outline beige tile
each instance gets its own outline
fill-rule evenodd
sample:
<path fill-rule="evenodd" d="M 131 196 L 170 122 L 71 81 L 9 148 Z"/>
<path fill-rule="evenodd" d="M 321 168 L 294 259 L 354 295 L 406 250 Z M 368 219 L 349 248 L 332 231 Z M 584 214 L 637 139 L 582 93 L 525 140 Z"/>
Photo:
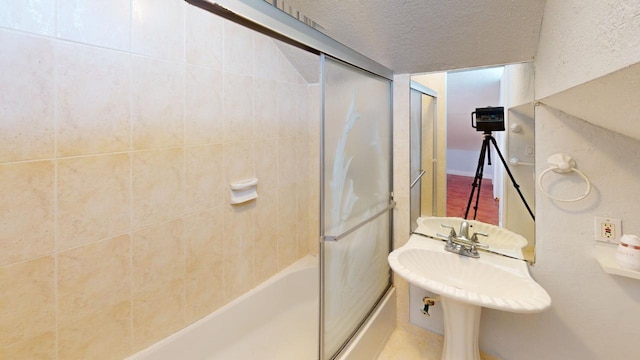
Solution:
<path fill-rule="evenodd" d="M 49 40 L 16 33 L 0 30 L 0 83 L 5 85 L 0 86 L 0 98 L 3 104 L 0 108 L 0 162 L 6 162 L 31 159 L 51 158 L 54 154 L 54 109 L 55 105 L 54 96 L 54 44 Z M 0 18 L 9 13 L 4 6 L 0 6 L 4 10 L 0 13 Z M 24 2 L 11 2 L 11 7 L 18 8 L 18 3 Z"/>
<path fill-rule="evenodd" d="M 130 150 L 130 106 L 131 102 L 130 79 L 130 55 L 115 51 L 76 44 L 58 42 L 57 75 L 57 107 L 58 129 L 57 150 L 59 155 L 64 156 L 122 151 Z"/>
<path fill-rule="evenodd" d="M 182 280 L 178 280 L 158 289 L 141 294 L 133 298 L 133 350 L 138 351 L 154 343 L 184 327 L 186 323 L 185 319 L 184 284 Z"/>
<path fill-rule="evenodd" d="M 297 166 L 296 157 L 296 140 L 293 138 L 281 138 L 278 144 L 278 184 L 279 188 L 291 186 L 298 183 L 299 170 Z"/>
<path fill-rule="evenodd" d="M 184 219 L 184 231 L 186 255 L 186 272 L 192 272 L 204 269 L 210 269 L 210 264 L 221 264 L 224 252 L 223 229 L 224 215 L 222 211 L 223 207 L 219 206 L 214 209 L 205 211 L 189 216 Z"/>
<path fill-rule="evenodd" d="M 184 240 L 183 235 L 184 229 L 183 220 L 170 221 L 134 232 L 133 237 L 133 295 L 149 290 L 157 289 L 167 285 L 175 280 L 184 278 L 185 268 Z"/>
<path fill-rule="evenodd" d="M 278 158 L 277 153 L 279 145 L 279 142 L 277 138 L 268 138 L 266 139 L 261 137 L 255 141 L 254 147 L 255 149 L 255 167 L 256 175 L 259 180 L 258 188 L 259 196 L 266 194 L 277 196 L 278 178 Z"/>
<path fill-rule="evenodd" d="M 291 205 L 297 203 L 297 188 L 295 184 L 284 188 L 280 188 L 279 199 L 278 224 L 278 268 L 282 269 L 288 266 L 294 262 L 299 258 L 298 242 L 297 237 L 298 231 L 297 226 L 296 207 Z"/>
<path fill-rule="evenodd" d="M 59 332 L 58 359 L 64 359 L 119 360 L 131 354 L 132 333 L 131 328 L 131 304 L 130 300 L 109 307 L 89 317 L 60 327 Z"/>
<path fill-rule="evenodd" d="M 249 203 L 234 205 L 225 205 L 224 224 L 224 265 L 225 301 L 230 301 L 253 287 L 255 276 L 255 241 L 256 235 L 255 228 L 256 202 Z"/>
<path fill-rule="evenodd" d="M 279 119 L 278 123 L 279 137 L 282 139 L 295 138 L 297 134 L 298 101 L 297 85 L 292 83 L 278 82 L 277 99 L 277 103 L 279 111 Z"/>
<path fill-rule="evenodd" d="M 279 49 L 276 46 L 276 42 L 270 37 L 256 32 L 254 35 L 254 73 L 256 78 L 273 80 L 277 80 L 278 72 L 278 64 L 280 53 Z"/>
<path fill-rule="evenodd" d="M 297 221 L 304 221 L 308 220 L 309 216 L 309 211 L 308 213 L 310 196 L 308 191 L 306 191 L 309 187 L 309 181 L 306 179 L 301 179 L 298 184 L 298 188 L 297 207 L 296 211 L 297 215 Z"/>
<path fill-rule="evenodd" d="M 194 271 L 187 273 L 186 280 L 186 318 L 189 323 L 196 321 L 216 310 L 225 304 L 224 297 L 223 268 L 222 259 L 221 261 L 208 263 Z"/>
<path fill-rule="evenodd" d="M 185 174 L 186 196 L 186 206 L 189 212 L 207 209 L 222 205 L 223 201 L 223 192 L 225 188 L 223 185 L 223 146 L 219 144 L 215 145 L 189 147 L 185 149 Z"/>
<path fill-rule="evenodd" d="M 131 297 L 131 239 L 128 234 L 58 253 L 58 324 L 66 324 L 84 318 L 103 310 L 110 306 L 125 301 Z"/>
<path fill-rule="evenodd" d="M 296 228 L 297 234 L 296 238 L 298 242 L 298 252 L 297 257 L 301 258 L 305 256 L 310 253 L 309 228 L 309 222 L 308 218 L 303 220 L 298 220 Z"/>
<path fill-rule="evenodd" d="M 225 143 L 223 146 L 223 164 L 224 178 L 223 183 L 225 195 L 225 203 L 229 204 L 230 194 L 230 183 L 233 182 L 255 177 L 255 169 L 254 165 L 255 159 L 254 146 L 254 142 L 240 142 L 236 143 Z"/>
<path fill-rule="evenodd" d="M 255 138 L 254 113 L 253 114 L 254 102 L 254 87 L 253 78 L 249 76 L 238 75 L 224 72 L 224 79 L 223 109 L 224 113 L 224 141 L 225 143 L 251 140 Z"/>
<path fill-rule="evenodd" d="M 158 150 L 137 152 L 133 154 L 133 190 L 132 194 L 133 200 L 133 229 L 174 219 L 183 216 L 185 200 L 184 191 L 184 158 L 182 149 L 166 149 Z"/>
<path fill-rule="evenodd" d="M 256 137 L 263 139 L 277 139 L 279 130 L 278 123 L 279 119 L 278 114 L 278 103 L 274 98 L 277 93 L 278 86 L 276 81 L 272 80 L 254 79 L 255 93 L 254 97 L 255 101 L 255 129 Z M 264 96 L 267 94 L 272 94 L 269 96 Z"/>
<path fill-rule="evenodd" d="M 277 271 L 277 248 L 279 199 L 278 182 L 278 164 L 277 157 L 273 153 L 278 146 L 277 139 L 256 140 L 256 174 L 260 181 L 258 188 L 258 192 L 259 196 L 256 202 L 256 282 L 262 282 Z"/>
<path fill-rule="evenodd" d="M 301 77 L 294 67 L 289 61 L 280 51 L 278 54 L 277 73 L 279 81 L 283 81 L 292 84 L 301 82 Z M 291 45 L 280 43 L 280 46 L 289 46 Z"/>
<path fill-rule="evenodd" d="M 185 35 L 184 11 L 186 2 L 179 0 L 132 0 L 132 43 L 131 48 L 134 53 L 144 55 L 165 59 L 179 61 L 183 61 L 185 45 L 184 39 Z"/>
<path fill-rule="evenodd" d="M 0 266 L 53 253 L 55 247 L 54 232 L 54 167 L 52 162 L 47 161 L 33 162 L 0 165 L 0 196 L 3 200 L 0 204 Z"/>
<path fill-rule="evenodd" d="M 246 75 L 253 75 L 253 49 L 253 31 L 231 21 L 224 21 L 224 27 L 223 68 L 225 72 Z"/>
<path fill-rule="evenodd" d="M 224 123 L 222 114 L 223 86 L 222 80 L 223 76 L 220 71 L 204 67 L 188 65 L 186 69 L 185 87 L 186 95 L 185 99 L 186 103 L 185 110 L 185 145 L 195 145 L 211 143 L 222 143 L 223 139 Z"/>
<path fill-rule="evenodd" d="M 231 205 L 225 205 L 224 210 L 224 250 L 225 258 L 234 256 L 238 254 L 253 252 L 255 242 L 256 232 L 255 226 L 256 220 L 256 206 L 257 202 L 248 202 L 246 203 Z"/>
<path fill-rule="evenodd" d="M 43 35 L 53 36 L 55 29 L 55 1 L 28 1 L 0 0 L 0 8 L 3 9 L 0 13 L 0 26 L 23 31 L 31 32 Z"/>
<path fill-rule="evenodd" d="M 278 272 L 277 234 L 265 233 L 257 233 L 260 234 L 256 237 L 255 252 L 255 283 L 258 284 L 264 281 Z"/>
<path fill-rule="evenodd" d="M 187 63 L 200 65 L 209 67 L 222 72 L 223 36 L 223 19 L 195 6 L 186 6 L 186 33 L 185 37 L 186 55 L 186 59 Z"/>
<path fill-rule="evenodd" d="M 310 113 L 308 90 L 308 86 L 305 84 L 298 84 L 297 87 L 297 91 L 298 111 L 296 123 L 296 137 L 302 142 L 308 143 L 310 135 L 309 130 L 309 119 Z"/>
<path fill-rule="evenodd" d="M 113 0 L 103 3 L 90 0 L 57 0 L 57 37 L 83 43 L 121 50 L 130 50 L 131 19 L 131 0 Z"/>
<path fill-rule="evenodd" d="M 279 223 L 278 223 L 280 208 L 280 201 L 282 200 L 278 197 L 278 193 L 276 190 L 275 193 L 270 192 L 266 192 L 259 196 L 258 200 L 256 202 L 256 230 L 257 238 L 260 238 L 264 236 L 272 237 L 278 235 L 278 229 Z M 288 206 L 295 205 L 296 204 L 289 204 Z"/>
<path fill-rule="evenodd" d="M 50 360 L 56 358 L 56 337 L 55 332 L 51 331 L 6 347 L 0 347 L 0 359 L 33 360 Z"/>
<path fill-rule="evenodd" d="M 225 257 L 224 262 L 224 288 L 225 302 L 230 302 L 254 287 L 255 282 L 254 273 L 254 251 L 251 249 L 245 252 L 236 254 L 231 256 Z"/>
<path fill-rule="evenodd" d="M 0 267 L 0 289 L 4 289 L 0 293 L 0 348 L 8 345 L 29 339 L 53 329 L 55 325 L 55 282 L 54 259 L 51 255 L 33 260 Z"/>
<path fill-rule="evenodd" d="M 185 69 L 183 64 L 139 56 L 132 56 L 133 95 L 132 99 L 133 143 L 135 149 L 150 149 L 154 148 L 179 146 L 183 145 L 184 135 L 184 106 L 185 98 L 184 83 Z"/>
<path fill-rule="evenodd" d="M 130 219 L 130 199 L 131 195 L 130 182 L 130 154 L 115 154 L 63 159 L 58 161 L 57 203 L 58 207 L 58 249 L 66 249 L 104 239 L 129 232 L 131 228 Z"/>

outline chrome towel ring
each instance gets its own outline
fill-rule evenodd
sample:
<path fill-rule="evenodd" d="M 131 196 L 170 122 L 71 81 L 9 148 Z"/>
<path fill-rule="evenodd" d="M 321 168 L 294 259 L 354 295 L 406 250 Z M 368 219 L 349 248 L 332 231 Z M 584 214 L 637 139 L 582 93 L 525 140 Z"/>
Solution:
<path fill-rule="evenodd" d="M 547 160 L 550 167 L 542 172 L 538 177 L 537 182 L 539 188 L 545 195 L 554 200 L 562 202 L 575 202 L 584 199 L 591 192 L 591 183 L 587 176 L 582 172 L 576 168 L 576 162 L 569 155 L 557 153 L 550 156 Z M 574 172 L 581 176 L 585 180 L 586 186 L 584 194 L 572 199 L 562 199 L 549 194 L 544 188 L 542 184 L 542 180 L 545 175 L 552 171 L 559 174 L 564 174 Z"/>

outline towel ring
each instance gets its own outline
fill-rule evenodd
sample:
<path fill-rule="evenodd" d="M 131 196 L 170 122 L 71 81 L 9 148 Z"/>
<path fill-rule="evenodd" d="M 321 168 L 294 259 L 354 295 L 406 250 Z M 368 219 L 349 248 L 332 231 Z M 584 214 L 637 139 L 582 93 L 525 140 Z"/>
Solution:
<path fill-rule="evenodd" d="M 579 170 L 575 168 L 576 162 L 569 156 L 565 154 L 554 154 L 549 157 L 547 161 L 550 167 L 542 172 L 538 177 L 537 182 L 539 188 L 545 195 L 554 200 L 562 202 L 575 202 L 583 199 L 591 192 L 591 183 L 587 176 Z M 581 176 L 585 181 L 587 187 L 583 195 L 572 199 L 563 199 L 555 197 L 547 192 L 542 185 L 542 180 L 545 175 L 552 171 L 561 174 L 565 174 L 570 172 L 574 172 Z"/>

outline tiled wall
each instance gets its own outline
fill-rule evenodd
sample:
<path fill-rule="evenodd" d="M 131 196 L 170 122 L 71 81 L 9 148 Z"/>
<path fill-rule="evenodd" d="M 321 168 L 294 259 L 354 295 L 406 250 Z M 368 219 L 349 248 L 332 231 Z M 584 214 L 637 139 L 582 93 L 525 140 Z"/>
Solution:
<path fill-rule="evenodd" d="M 0 263 L 0 359 L 120 359 L 155 342 L 220 307 L 305 254 L 317 252 L 317 182 L 318 86 L 308 86 L 270 39 L 177 0 L 64 0 L 32 1 L 0 0 Z M 244 205 L 229 205 L 229 182 L 255 176 L 259 178 L 259 199 Z"/>

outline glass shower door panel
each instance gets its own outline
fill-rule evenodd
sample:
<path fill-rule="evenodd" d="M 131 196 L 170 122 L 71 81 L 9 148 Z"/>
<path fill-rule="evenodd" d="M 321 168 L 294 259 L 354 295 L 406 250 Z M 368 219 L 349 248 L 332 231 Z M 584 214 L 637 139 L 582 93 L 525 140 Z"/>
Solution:
<path fill-rule="evenodd" d="M 322 248 L 323 268 L 323 359 L 331 358 L 356 330 L 386 289 L 390 280 L 387 258 L 390 244 L 390 211 L 385 211 L 390 205 L 391 177 L 391 82 L 325 56 L 323 64 L 323 162 L 322 234 L 324 239 Z M 333 236 L 337 241 L 325 240 Z"/>
<path fill-rule="evenodd" d="M 324 322 L 324 359 L 329 359 L 339 351 L 341 347 L 358 327 L 378 301 L 390 282 L 390 273 L 387 261 L 389 250 L 389 215 L 382 215 L 339 241 L 325 241 L 323 247 L 325 263 Z"/>

